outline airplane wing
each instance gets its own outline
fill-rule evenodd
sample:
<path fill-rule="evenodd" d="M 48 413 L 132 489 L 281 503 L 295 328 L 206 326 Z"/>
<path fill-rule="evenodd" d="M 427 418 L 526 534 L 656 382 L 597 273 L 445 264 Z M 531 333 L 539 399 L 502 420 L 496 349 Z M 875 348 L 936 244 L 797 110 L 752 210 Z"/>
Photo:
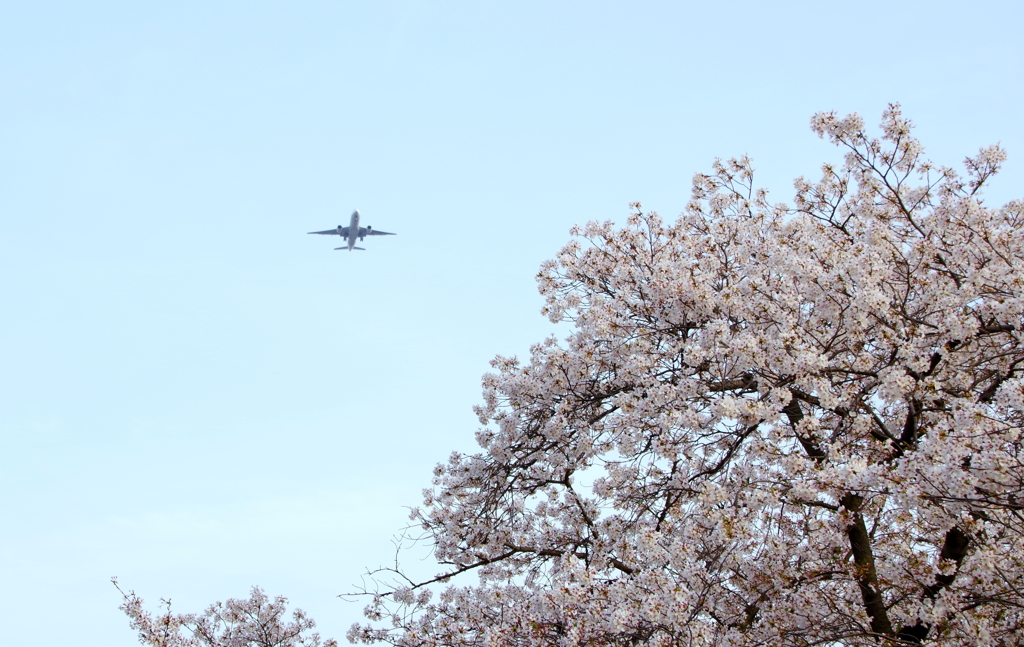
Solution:
<path fill-rule="evenodd" d="M 337 228 L 334 229 L 314 232 L 307 232 L 310 234 L 333 235 L 339 235 L 339 232 Z M 345 238 L 348 234 L 348 227 L 343 227 L 340 235 Z"/>
<path fill-rule="evenodd" d="M 360 227 L 360 236 L 369 235 L 398 235 L 393 233 L 380 231 L 375 229 L 364 228 Z"/>

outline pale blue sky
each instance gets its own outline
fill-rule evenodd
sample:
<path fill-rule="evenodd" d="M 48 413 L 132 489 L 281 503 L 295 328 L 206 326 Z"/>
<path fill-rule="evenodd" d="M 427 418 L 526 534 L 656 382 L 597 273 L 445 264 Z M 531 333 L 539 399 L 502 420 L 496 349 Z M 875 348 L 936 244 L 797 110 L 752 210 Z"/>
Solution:
<path fill-rule="evenodd" d="M 362 571 L 390 559 L 390 540 L 431 480 L 431 467 L 455 449 L 472 450 L 480 378 L 493 354 L 521 354 L 555 328 L 540 316 L 534 276 L 542 260 L 553 257 L 576 222 L 624 218 L 633 200 L 672 218 L 685 206 L 692 176 L 719 157 L 748 153 L 777 201 L 791 198 L 791 179 L 841 155 L 808 131 L 815 110 L 858 111 L 873 125 L 889 101 L 900 101 L 934 160 L 953 165 L 982 145 L 1002 141 L 1011 158 L 990 196 L 995 203 L 1024 195 L 1022 13 L 1017 2 L 700 3 L 690 2 L 178 2 L 8 2 L 0 6 L 0 429 L 0 634 L 8 644 L 125 647 L 136 644 L 107 577 L 115 575 L 151 602 L 168 595 L 182 611 L 261 586 L 314 614 L 324 634 L 341 638 L 362 607 L 333 597 L 352 588 Z M 305 234 L 344 223 L 355 207 L 369 225 L 400 235 L 365 241 L 366 252 L 333 252 L 334 240 Z"/>

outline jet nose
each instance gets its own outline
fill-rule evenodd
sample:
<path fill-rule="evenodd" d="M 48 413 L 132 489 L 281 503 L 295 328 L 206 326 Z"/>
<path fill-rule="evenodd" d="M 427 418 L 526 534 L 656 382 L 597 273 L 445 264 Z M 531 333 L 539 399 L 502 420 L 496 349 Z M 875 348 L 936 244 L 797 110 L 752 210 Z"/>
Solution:
<path fill-rule="evenodd" d="M 353 214 L 353 216 L 357 216 L 356 217 L 360 216 L 360 213 L 358 209 L 356 209 Z"/>

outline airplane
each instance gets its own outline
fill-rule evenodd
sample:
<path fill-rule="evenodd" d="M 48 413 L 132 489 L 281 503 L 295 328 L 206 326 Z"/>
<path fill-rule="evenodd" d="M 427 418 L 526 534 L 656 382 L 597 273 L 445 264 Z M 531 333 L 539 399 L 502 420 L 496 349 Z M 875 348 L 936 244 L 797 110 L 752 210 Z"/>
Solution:
<path fill-rule="evenodd" d="M 361 250 L 365 251 L 365 248 L 355 246 L 356 238 L 362 241 L 368 235 L 372 236 L 379 235 L 397 235 L 397 234 L 375 230 L 371 226 L 363 227 L 359 227 L 360 214 L 357 209 L 352 214 L 349 226 L 345 227 L 338 225 L 335 229 L 313 232 L 308 232 L 309 234 L 332 235 L 337 235 L 347 239 L 347 246 L 335 248 L 335 250 L 348 249 L 349 251 L 356 250 Z"/>

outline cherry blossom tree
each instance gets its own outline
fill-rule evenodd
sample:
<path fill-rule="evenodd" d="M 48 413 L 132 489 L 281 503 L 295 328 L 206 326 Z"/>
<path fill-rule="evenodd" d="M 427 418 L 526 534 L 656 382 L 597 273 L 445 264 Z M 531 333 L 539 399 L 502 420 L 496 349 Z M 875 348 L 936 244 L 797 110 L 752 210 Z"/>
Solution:
<path fill-rule="evenodd" d="M 485 380 L 478 454 L 455 454 L 435 471 L 434 484 L 412 517 L 444 569 L 436 578 L 374 593 L 366 615 L 376 623 L 351 628 L 349 640 L 409 646 L 432 645 L 1020 645 L 1024 640 L 1024 447 L 1024 202 L 993 208 L 982 201 L 982 189 L 1006 157 L 1000 147 L 987 147 L 967 160 L 964 175 L 927 161 L 898 105 L 890 105 L 875 139 L 857 115 L 815 114 L 811 129 L 846 152 L 842 165 L 825 164 L 819 181 L 796 179 L 793 204 L 774 204 L 755 184 L 748 158 L 715 162 L 712 173 L 695 175 L 692 202 L 671 225 L 636 205 L 626 227 L 588 223 L 537 276 L 549 319 L 574 326 L 566 341 L 547 340 L 533 347 L 528 360 L 498 356 Z M 402 577 L 398 568 L 376 574 L 379 583 Z M 447 584 L 436 598 L 429 585 Z"/>
<path fill-rule="evenodd" d="M 132 591 L 125 593 L 118 587 L 124 599 L 121 609 L 128 615 L 132 628 L 138 631 L 140 643 L 154 647 L 322 647 L 337 647 L 336 640 L 321 642 L 318 633 L 308 633 L 316 624 L 300 610 L 294 610 L 292 622 L 287 622 L 285 616 L 287 598 L 277 596 L 272 602 L 259 587 L 254 587 L 248 600 L 233 599 L 212 604 L 202 615 L 172 613 L 170 600 L 162 600 L 164 612 L 154 616 L 143 608 L 143 601 Z"/>

